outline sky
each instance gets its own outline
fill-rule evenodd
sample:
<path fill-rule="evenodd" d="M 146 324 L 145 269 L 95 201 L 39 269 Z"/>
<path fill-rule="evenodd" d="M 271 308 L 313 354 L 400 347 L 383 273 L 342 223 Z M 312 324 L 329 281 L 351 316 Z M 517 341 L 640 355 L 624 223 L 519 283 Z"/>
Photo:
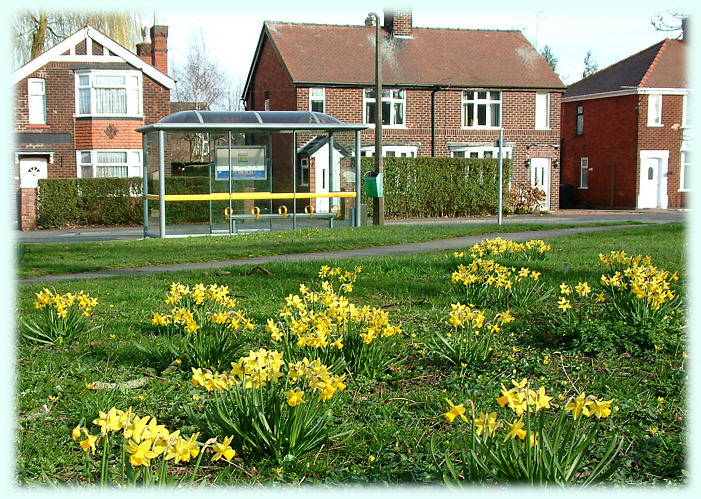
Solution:
<path fill-rule="evenodd" d="M 688 2 L 669 3 L 661 9 L 662 2 L 638 1 L 605 2 L 598 0 L 577 3 L 576 7 L 563 7 L 570 2 L 538 1 L 523 1 L 479 2 L 473 1 L 417 0 L 398 3 L 359 0 L 344 3 L 340 6 L 333 2 L 280 2 L 267 0 L 266 8 L 231 6 L 199 12 L 193 11 L 186 6 L 165 11 L 156 9 L 143 17 L 151 24 L 155 21 L 169 26 L 169 58 L 175 65 L 184 59 L 193 40 L 203 37 L 209 56 L 234 80 L 246 80 L 264 20 L 327 24 L 362 25 L 368 12 L 379 12 L 394 7 L 412 8 L 414 26 L 420 27 L 478 29 L 519 29 L 539 52 L 547 45 L 558 60 L 556 71 L 566 85 L 581 80 L 585 55 L 590 51 L 600 70 L 638 52 L 669 36 L 676 37 L 677 33 L 666 33 L 655 30 L 650 21 L 659 14 L 684 10 L 689 13 Z M 666 16 L 670 22 L 677 22 L 672 16 Z"/>

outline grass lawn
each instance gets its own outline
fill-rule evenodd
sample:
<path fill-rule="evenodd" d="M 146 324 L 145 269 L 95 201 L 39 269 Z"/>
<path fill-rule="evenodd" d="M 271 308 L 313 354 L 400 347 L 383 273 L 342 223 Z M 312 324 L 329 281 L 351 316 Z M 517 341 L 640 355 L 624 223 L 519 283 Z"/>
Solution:
<path fill-rule="evenodd" d="M 372 343 L 379 372 L 362 374 L 346 369 L 345 390 L 336 392 L 325 408 L 332 435 L 308 452 L 279 459 L 237 449 L 241 459 L 210 461 L 212 451 L 203 451 L 194 482 L 223 485 L 291 483 L 443 483 L 452 462 L 459 482 L 465 484 L 469 469 L 461 465 L 470 427 L 458 417 L 451 425 L 443 414 L 462 403 L 471 419 L 471 400 L 478 412 L 497 412 L 504 425 L 492 441 L 527 449 L 518 438 L 503 442 L 515 415 L 495 402 L 512 383 L 527 377 L 534 390 L 542 386 L 552 398 L 552 413 L 582 392 L 613 401 L 609 418 L 566 418 L 580 435 L 600 426 L 587 458 L 595 464 L 609 442 L 621 439 L 609 480 L 621 484 L 683 483 L 685 474 L 686 394 L 685 314 L 683 305 L 662 318 L 631 325 L 608 317 L 600 309 L 571 326 L 558 308 L 561 283 L 588 282 L 597 294 L 601 275 L 610 271 L 597 258 L 614 250 L 650 256 L 655 267 L 677 273 L 675 303 L 683 300 L 686 283 L 686 233 L 684 224 L 666 224 L 568 236 L 547 241 L 552 246 L 542 259 L 528 260 L 519 255 L 494 258 L 504 265 L 540 272 L 538 293 L 517 305 L 510 301 L 507 308 L 514 319 L 492 335 L 492 354 L 482 361 L 452 364 L 440 356 L 434 339 L 458 333 L 447 321 L 453 303 L 465 300 L 465 289 L 451 283 L 451 274 L 470 257 L 457 258 L 450 252 L 325 263 L 347 269 L 363 266 L 347 298 L 354 304 L 380 308 L 404 332 Z M 90 422 L 112 407 L 157 417 L 159 423 L 188 437 L 201 430 L 188 413 L 202 417 L 202 408 L 213 403 L 216 394 L 193 384 L 188 351 L 164 347 L 173 338 L 151 323 L 152 312 L 170 313 L 164 301 L 171 282 L 226 285 L 255 327 L 233 333 L 241 340 L 234 361 L 251 350 L 282 348 L 266 329 L 266 319 L 279 317 L 289 295 L 300 293 L 300 284 L 318 289 L 320 262 L 264 265 L 269 274 L 242 267 L 230 268 L 228 275 L 204 275 L 200 271 L 51 283 L 58 293 L 85 291 L 99 300 L 88 323 L 100 326 L 61 346 L 17 341 L 16 409 L 18 417 L 16 480 L 21 484 L 100 482 L 103 450 L 101 439 L 93 456 L 71 440 L 71 430 L 80 424 L 96 435 L 100 429 Z M 172 262 L 256 255 L 275 250 L 276 237 L 284 238 L 284 251 L 308 251 L 319 248 L 317 231 L 300 231 L 296 234 L 209 239 L 202 254 L 185 240 L 149 240 L 124 244 L 141 264 Z M 30 246 L 23 260 L 21 273 L 89 270 L 93 259 L 100 265 L 125 265 L 118 242 L 46 245 L 49 255 L 62 247 L 66 269 L 54 259 L 43 266 L 44 245 Z M 41 316 L 32 304 L 42 284 L 21 284 L 16 291 L 18 324 Z M 368 228 L 354 242 L 352 232 L 330 231 L 323 247 L 344 248 L 365 244 L 375 230 Z M 110 481 L 124 483 L 120 437 L 112 436 L 110 457 L 105 463 Z M 385 227 L 381 245 L 402 239 L 422 240 L 421 228 Z M 168 461 L 167 473 L 170 480 L 189 480 L 195 467 L 195 457 L 188 462 Z M 508 305 L 494 300 L 475 305 L 490 321 Z M 446 237 L 466 235 L 477 228 L 436 227 Z M 504 482 L 493 469 L 491 475 L 476 471 L 472 481 Z M 593 469 L 586 465 L 572 481 L 584 482 Z M 311 407 L 316 398 L 310 389 L 300 407 Z"/>
<path fill-rule="evenodd" d="M 496 232 L 511 232 L 570 227 L 576 224 L 519 224 L 499 226 L 493 224 L 468 226 L 410 225 L 377 227 L 373 226 L 354 228 L 317 229 L 243 234 L 234 236 L 196 237 L 173 239 L 152 239 L 121 241 L 24 244 L 19 247 L 20 260 L 17 275 L 23 278 L 62 273 L 73 273 L 120 268 L 167 264 L 201 262 L 273 255 L 353 249 L 450 238 Z M 586 224 L 577 226 L 616 225 L 617 224 Z"/>

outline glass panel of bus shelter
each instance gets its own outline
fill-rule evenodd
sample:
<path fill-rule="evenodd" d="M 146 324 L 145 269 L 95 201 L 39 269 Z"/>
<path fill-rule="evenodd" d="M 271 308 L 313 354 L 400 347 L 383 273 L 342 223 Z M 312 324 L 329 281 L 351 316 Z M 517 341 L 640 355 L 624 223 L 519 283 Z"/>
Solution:
<path fill-rule="evenodd" d="M 159 203 L 158 198 L 159 189 L 158 182 L 159 176 L 158 159 L 159 155 L 158 146 L 158 132 L 150 132 L 145 134 L 146 140 L 146 154 L 144 155 L 147 166 L 146 184 L 145 188 L 147 196 L 146 206 L 147 214 L 146 218 L 147 224 L 145 228 L 145 235 L 148 237 L 160 237 L 159 212 Z"/>
<path fill-rule="evenodd" d="M 179 198 L 166 200 L 166 236 L 198 235 L 210 233 L 210 229 L 208 165 L 209 161 L 209 134 L 205 132 L 168 132 L 166 136 L 165 159 L 165 169 L 166 175 L 165 192 L 168 198 L 172 196 L 184 196 Z"/>

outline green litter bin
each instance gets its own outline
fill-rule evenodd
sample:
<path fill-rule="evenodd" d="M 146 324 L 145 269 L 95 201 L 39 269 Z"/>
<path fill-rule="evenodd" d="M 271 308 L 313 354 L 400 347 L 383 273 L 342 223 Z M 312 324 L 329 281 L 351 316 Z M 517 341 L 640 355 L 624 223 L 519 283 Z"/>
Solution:
<path fill-rule="evenodd" d="M 368 172 L 365 176 L 365 184 L 366 192 L 368 197 L 377 198 L 383 197 L 383 173 L 381 172 L 378 173 L 374 172 Z"/>

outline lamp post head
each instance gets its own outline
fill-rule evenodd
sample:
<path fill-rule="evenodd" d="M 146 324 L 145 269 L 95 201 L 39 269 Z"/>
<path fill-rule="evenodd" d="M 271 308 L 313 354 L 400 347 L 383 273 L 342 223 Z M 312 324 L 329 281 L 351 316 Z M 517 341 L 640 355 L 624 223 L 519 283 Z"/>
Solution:
<path fill-rule="evenodd" d="M 372 12 L 370 12 L 367 16 L 365 20 L 365 25 L 369 27 L 374 26 L 379 23 L 379 17 L 376 13 Z"/>

